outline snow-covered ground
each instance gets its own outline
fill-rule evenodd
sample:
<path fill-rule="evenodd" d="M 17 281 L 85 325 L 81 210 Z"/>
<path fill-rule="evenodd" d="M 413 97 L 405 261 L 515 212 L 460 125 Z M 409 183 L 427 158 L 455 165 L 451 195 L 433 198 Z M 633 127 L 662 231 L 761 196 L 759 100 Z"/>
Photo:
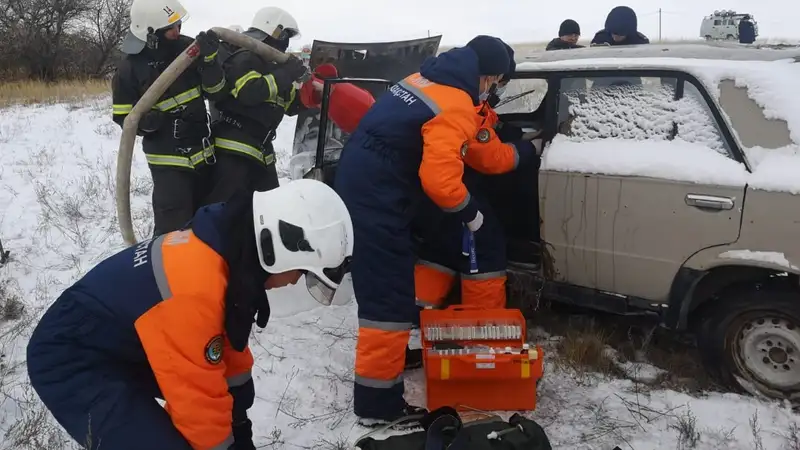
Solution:
<path fill-rule="evenodd" d="M 26 305 L 21 318 L 0 321 L 1 359 L 0 375 L 0 429 L 5 437 L 1 449 L 50 449 L 73 448 L 53 424 L 27 385 L 24 357 L 31 324 L 63 289 L 103 258 L 121 249 L 123 244 L 116 224 L 113 191 L 119 128 L 110 121 L 110 98 L 105 97 L 73 105 L 15 107 L 0 110 L 0 237 L 13 259 L 0 270 L 0 294 L 7 299 L 16 296 Z M 540 385 L 538 410 L 529 414 L 546 428 L 555 449 L 651 449 L 799 449 L 785 437 L 793 431 L 800 437 L 800 416 L 792 414 L 786 406 L 732 394 L 709 394 L 698 398 L 669 390 L 644 390 L 638 382 L 578 374 L 556 366 L 551 350 L 547 356 L 546 374 Z M 271 294 L 272 317 L 267 328 L 252 335 L 251 346 L 256 357 L 255 379 L 258 397 L 250 415 L 256 426 L 256 445 L 260 448 L 339 449 L 367 431 L 357 426 L 351 408 L 356 315 L 354 303 L 319 308 L 301 284 Z M 133 215 L 139 238 L 149 231 L 149 174 L 138 145 L 134 158 L 132 189 Z M 286 173 L 295 121 L 287 118 L 280 128 L 276 145 L 281 173 Z M 409 402 L 424 404 L 424 382 L 417 370 L 406 381 Z M 654 370 L 650 366 L 628 364 L 629 369 L 641 375 Z M 0 305 L 7 318 L 15 311 L 8 304 Z M 552 349 L 557 337 L 540 342 Z"/>

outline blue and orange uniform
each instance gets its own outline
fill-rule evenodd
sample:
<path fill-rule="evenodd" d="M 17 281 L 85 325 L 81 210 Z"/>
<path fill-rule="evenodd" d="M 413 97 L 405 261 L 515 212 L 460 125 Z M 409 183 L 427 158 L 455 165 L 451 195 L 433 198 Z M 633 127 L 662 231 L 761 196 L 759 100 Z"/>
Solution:
<path fill-rule="evenodd" d="M 100 263 L 61 295 L 46 312 L 33 333 L 27 349 L 28 372 L 33 387 L 55 418 L 75 440 L 91 449 L 138 450 L 227 450 L 234 442 L 234 425 L 247 420 L 247 411 L 254 402 L 254 387 L 251 375 L 253 357 L 247 346 L 234 350 L 226 328 L 226 291 L 231 281 L 229 275 L 231 262 L 223 256 L 231 233 L 225 232 L 226 212 L 223 204 L 215 204 L 198 210 L 189 229 L 174 231 L 125 249 Z M 166 407 L 162 408 L 155 398 L 165 399 Z M 249 325 L 241 333 L 250 334 Z"/>
<path fill-rule="evenodd" d="M 467 167 L 464 176 L 464 183 L 480 203 L 484 219 L 482 227 L 475 233 L 474 239 L 477 267 L 470 267 L 470 259 L 463 252 L 463 241 L 464 225 L 456 218 L 440 213 L 430 202 L 417 219 L 415 232 L 423 238 L 418 250 L 419 259 L 415 269 L 415 285 L 417 305 L 421 307 L 440 307 L 450 291 L 456 276 L 461 280 L 461 304 L 489 308 L 504 308 L 506 304 L 506 243 L 502 224 L 491 207 L 484 183 L 489 180 L 484 176 L 506 174 L 518 168 L 520 162 L 518 146 L 530 145 L 529 141 L 503 143 L 496 130 L 501 122 L 492 105 L 491 95 L 490 100 L 482 103 L 477 108 L 481 121 L 477 135 L 471 138 L 463 159 Z M 510 61 L 509 70 L 504 76 L 507 82 L 515 71 L 514 53 L 510 46 L 505 45 Z"/>
<path fill-rule="evenodd" d="M 466 223 L 475 220 L 481 207 L 463 183 L 465 153 L 470 139 L 476 136 L 483 120 L 477 113 L 482 75 L 502 75 L 510 63 L 500 40 L 482 35 L 485 51 L 480 53 L 472 47 L 455 48 L 425 61 L 419 71 L 405 78 L 380 97 L 363 118 L 345 146 L 338 166 L 335 187 L 350 211 L 354 228 L 354 247 L 351 273 L 358 307 L 359 325 L 355 366 L 354 409 L 359 418 L 391 421 L 409 412 L 410 407 L 404 400 L 403 374 L 405 351 L 411 329 L 419 314 L 415 301 L 414 282 L 416 257 L 411 236 L 411 223 L 422 200 L 427 196 L 443 211 Z M 517 149 L 520 159 L 534 152 L 531 146 Z"/>
<path fill-rule="evenodd" d="M 516 169 L 520 162 L 518 146 L 530 145 L 530 142 L 503 143 L 494 129 L 500 120 L 493 109 L 487 105 L 479 108 L 482 119 L 477 136 L 470 139 L 463 161 L 468 166 L 465 171 L 464 182 L 479 204 L 484 217 L 483 225 L 474 235 L 477 269 L 477 273 L 470 270 L 469 258 L 462 254 L 464 224 L 456 218 L 440 213 L 429 203 L 417 221 L 423 225 L 416 230 L 422 234 L 423 241 L 418 250 L 418 260 L 415 267 L 415 282 L 416 302 L 419 307 L 440 307 L 451 289 L 456 277 L 460 278 L 462 304 L 487 308 L 504 308 L 506 303 L 506 265 L 505 238 L 502 225 L 490 206 L 488 198 L 481 187 L 485 175 L 495 175 L 508 173 Z"/>

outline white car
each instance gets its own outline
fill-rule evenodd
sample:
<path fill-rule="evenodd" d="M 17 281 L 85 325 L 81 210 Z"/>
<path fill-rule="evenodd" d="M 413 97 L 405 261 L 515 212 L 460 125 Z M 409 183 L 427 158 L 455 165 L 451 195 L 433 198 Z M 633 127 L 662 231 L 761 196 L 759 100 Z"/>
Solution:
<path fill-rule="evenodd" d="M 497 132 L 501 137 L 506 131 L 538 133 L 537 147 L 542 149 L 541 164 L 496 177 L 498 187 L 485 180 L 493 209 L 507 229 L 510 286 L 528 290 L 509 294 L 509 306 L 532 311 L 542 297 L 623 315 L 653 315 L 668 329 L 695 335 L 710 374 L 733 388 L 783 399 L 800 400 L 800 115 L 800 49 L 759 49 L 727 43 L 598 47 L 538 52 L 518 61 L 516 72 L 497 111 L 503 125 Z M 294 175 L 333 181 L 338 151 L 321 161 L 307 160 Z M 396 73 L 392 82 L 417 70 L 418 64 Z M 331 137 L 328 126 L 312 138 Z M 298 137 L 311 136 L 298 121 Z M 313 145 L 321 155 L 326 145 Z"/>
<path fill-rule="evenodd" d="M 542 265 L 524 272 L 543 281 L 542 296 L 622 314 L 653 313 L 666 328 L 695 334 L 710 372 L 727 385 L 776 398 L 800 400 L 800 131 L 800 49 L 756 49 L 721 43 L 714 44 L 596 47 L 535 53 L 517 65 L 516 79 L 507 88 L 508 95 L 530 92 L 496 109 L 502 120 L 542 131 L 544 147 L 538 178 L 538 205 L 498 198 L 498 206 L 508 205 L 519 216 L 520 208 L 539 208 L 540 230 L 531 229 L 531 239 L 540 234 Z"/>

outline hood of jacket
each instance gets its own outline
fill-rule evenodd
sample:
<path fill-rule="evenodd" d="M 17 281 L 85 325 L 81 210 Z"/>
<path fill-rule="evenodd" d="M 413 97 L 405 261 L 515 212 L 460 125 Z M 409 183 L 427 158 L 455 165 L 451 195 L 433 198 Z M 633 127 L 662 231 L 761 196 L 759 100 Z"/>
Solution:
<path fill-rule="evenodd" d="M 462 90 L 468 93 L 472 99 L 474 105 L 479 105 L 480 74 L 478 56 L 472 49 L 464 47 L 452 49 L 435 57 L 430 57 L 424 61 L 420 69 L 420 74 L 427 79 L 435 83 L 452 87 Z"/>
<path fill-rule="evenodd" d="M 638 28 L 638 22 L 636 14 L 630 7 L 624 6 L 617 6 L 610 11 L 605 22 L 605 30 L 612 34 L 615 34 L 623 36 L 631 36 L 636 35 Z"/>

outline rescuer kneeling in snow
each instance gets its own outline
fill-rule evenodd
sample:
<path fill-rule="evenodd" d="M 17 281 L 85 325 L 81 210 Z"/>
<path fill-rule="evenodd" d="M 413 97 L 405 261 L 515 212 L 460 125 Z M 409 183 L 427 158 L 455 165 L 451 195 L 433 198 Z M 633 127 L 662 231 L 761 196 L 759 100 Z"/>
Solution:
<path fill-rule="evenodd" d="M 265 290 L 296 283 L 303 273 L 310 293 L 322 304 L 329 305 L 349 263 L 353 242 L 352 222 L 343 201 L 328 185 L 314 180 L 297 180 L 266 192 L 240 192 L 228 202 L 212 204 L 198 210 L 188 227 L 133 245 L 100 263 L 61 295 L 42 317 L 27 347 L 28 371 L 32 386 L 56 419 L 75 440 L 90 450 L 253 450 L 252 424 L 247 415 L 256 395 L 251 374 L 253 358 L 247 344 L 253 322 L 265 328 L 270 313 Z M 165 410 L 155 399 L 165 399 Z"/>
<path fill-rule="evenodd" d="M 453 49 L 425 61 L 418 72 L 407 77 L 381 96 L 361 120 L 343 149 L 334 184 L 353 217 L 355 241 L 352 277 L 358 307 L 359 327 L 355 366 L 354 410 L 363 425 L 386 423 L 424 410 L 407 404 L 404 398 L 403 374 L 406 348 L 412 326 L 419 314 L 414 294 L 414 269 L 416 258 L 412 244 L 411 223 L 417 213 L 418 204 L 426 194 L 444 211 L 455 215 L 475 233 L 483 224 L 481 204 L 472 197 L 462 181 L 467 143 L 478 134 L 481 122 L 476 108 L 487 98 L 492 86 L 507 72 L 510 62 L 502 40 L 489 36 L 477 36 L 464 47 Z M 516 148 L 522 160 L 535 152 L 530 142 Z"/>

